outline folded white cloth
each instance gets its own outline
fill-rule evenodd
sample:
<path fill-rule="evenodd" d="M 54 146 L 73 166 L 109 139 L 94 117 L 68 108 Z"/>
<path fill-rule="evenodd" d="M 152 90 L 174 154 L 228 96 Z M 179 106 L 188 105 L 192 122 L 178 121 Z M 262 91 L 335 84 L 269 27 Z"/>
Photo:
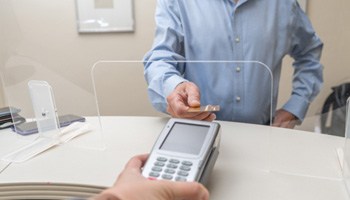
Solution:
<path fill-rule="evenodd" d="M 42 137 L 44 136 L 39 137 L 31 143 L 17 150 L 6 155 L 1 160 L 6 163 L 16 162 L 17 163 L 26 161 L 43 152 L 59 144 L 65 143 L 78 136 L 88 132 L 91 130 L 91 126 L 85 122 L 74 122 L 68 126 L 61 130 L 60 130 L 58 135 L 54 137 Z M 1 165 L 0 168 L 1 171 Z"/>

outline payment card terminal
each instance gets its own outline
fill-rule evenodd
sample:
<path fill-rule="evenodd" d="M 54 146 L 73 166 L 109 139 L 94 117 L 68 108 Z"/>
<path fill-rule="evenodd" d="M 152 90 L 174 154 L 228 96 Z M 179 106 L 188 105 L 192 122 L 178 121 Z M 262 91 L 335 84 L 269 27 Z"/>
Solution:
<path fill-rule="evenodd" d="M 209 175 L 215 163 L 219 153 L 220 133 L 219 135 L 220 125 L 215 122 L 210 122 L 193 120 L 172 118 L 168 122 L 160 134 L 156 142 L 142 171 L 142 174 L 149 179 L 154 180 L 159 179 L 177 181 L 195 181 L 206 184 Z"/>

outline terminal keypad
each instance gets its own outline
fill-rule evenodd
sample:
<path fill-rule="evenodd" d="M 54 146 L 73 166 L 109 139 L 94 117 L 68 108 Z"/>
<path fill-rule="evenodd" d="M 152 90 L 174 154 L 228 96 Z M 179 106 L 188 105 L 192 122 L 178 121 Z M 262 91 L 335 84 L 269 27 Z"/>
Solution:
<path fill-rule="evenodd" d="M 173 158 L 169 159 L 165 157 L 157 157 L 156 161 L 154 163 L 151 171 L 148 175 L 152 178 L 159 178 L 159 177 L 166 180 L 183 181 L 187 181 L 187 177 L 189 176 L 189 173 L 193 164 L 191 161 L 176 159 Z"/>

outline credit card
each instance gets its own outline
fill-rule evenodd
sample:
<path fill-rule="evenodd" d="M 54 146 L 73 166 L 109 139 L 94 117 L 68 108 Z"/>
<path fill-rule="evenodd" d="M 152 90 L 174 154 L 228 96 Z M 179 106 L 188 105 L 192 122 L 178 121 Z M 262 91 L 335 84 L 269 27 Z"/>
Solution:
<path fill-rule="evenodd" d="M 191 107 L 186 111 L 191 112 L 213 112 L 218 111 L 220 110 L 220 106 L 218 105 L 204 105 L 206 106 L 195 107 Z"/>

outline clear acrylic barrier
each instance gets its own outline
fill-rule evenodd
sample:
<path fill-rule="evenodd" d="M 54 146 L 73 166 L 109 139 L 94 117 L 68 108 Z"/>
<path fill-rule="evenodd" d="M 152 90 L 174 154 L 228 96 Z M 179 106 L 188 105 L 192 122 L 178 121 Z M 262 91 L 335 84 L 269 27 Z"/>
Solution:
<path fill-rule="evenodd" d="M 348 98 L 347 100 L 346 111 L 347 109 L 346 119 L 345 138 L 345 144 L 343 154 L 344 152 L 343 161 L 343 176 L 347 191 L 349 196 L 350 196 L 350 140 L 349 142 L 350 138 L 350 98 Z"/>
<path fill-rule="evenodd" d="M 103 139 L 102 128 L 100 122 L 91 78 L 89 73 L 86 74 L 87 84 L 80 86 L 63 75 L 54 72 L 30 58 L 21 56 L 14 55 L 9 57 L 5 65 L 1 67 L 0 71 L 6 100 L 6 105 L 20 109 L 19 115 L 25 118 L 28 123 L 32 121 L 35 123 L 24 127 L 29 130 L 37 128 L 39 133 L 23 132 L 19 132 L 23 128 L 23 124 L 15 124 L 13 128 L 13 133 L 20 146 L 26 145 L 39 139 L 45 137 L 50 137 L 57 141 L 54 145 L 71 145 L 76 147 L 99 150 L 103 150 L 105 147 Z M 69 125 L 65 121 L 69 116 L 67 115 L 75 115 L 85 118 L 85 123 L 80 120 L 80 125 L 75 124 L 71 126 L 69 131 L 65 126 Z M 19 147 L 16 145 L 9 147 L 8 153 L 15 150 Z M 13 118 L 16 113 L 12 113 Z M 61 135 L 61 139 L 56 137 Z M 76 133 L 80 130 L 80 134 Z"/>
<path fill-rule="evenodd" d="M 147 96 L 147 85 L 144 79 L 143 70 L 143 61 L 109 61 L 103 60 L 98 62 L 93 66 L 92 75 L 99 108 L 101 115 L 128 115 L 145 116 L 150 115 L 155 116 L 164 115 L 156 111 L 151 105 Z M 230 83 L 230 89 L 236 89 L 238 92 L 236 96 L 229 95 L 232 102 L 241 102 L 245 103 L 242 98 L 249 98 L 255 96 L 255 93 L 264 94 L 259 101 L 252 103 L 252 105 L 245 105 L 246 107 L 261 108 L 263 112 L 257 114 L 249 110 L 238 110 L 234 119 L 224 119 L 227 121 L 232 121 L 261 124 L 269 124 L 272 118 L 272 110 L 276 103 L 272 101 L 272 97 L 278 93 L 272 95 L 272 74 L 270 70 L 265 64 L 254 61 L 176 61 L 179 65 L 186 66 L 186 70 L 208 67 L 216 67 L 219 73 L 209 75 L 218 77 L 211 81 L 219 82 L 228 84 L 225 78 L 220 76 L 238 76 L 239 73 L 243 73 L 244 68 L 254 68 L 256 73 L 247 75 L 236 82 L 238 83 L 245 81 L 244 88 L 239 84 Z M 219 92 L 220 88 L 211 88 L 205 88 L 200 92 L 204 95 L 212 95 L 215 102 L 200 102 L 204 105 L 210 104 L 213 105 L 217 102 L 222 104 L 224 100 L 220 99 L 215 99 L 215 92 Z M 258 77 L 266 77 L 267 80 L 260 84 L 261 87 L 268 88 L 269 91 L 261 91 L 261 89 L 249 84 L 249 80 L 257 78 Z M 167 63 L 171 63 L 175 64 L 175 61 L 169 61 Z M 196 78 L 194 77 L 184 77 L 187 79 Z M 242 113 L 246 116 L 238 116 Z M 208 86 L 213 83 L 207 82 Z M 225 73 L 219 72 L 223 70 Z"/>
<path fill-rule="evenodd" d="M 270 137 L 270 168 L 271 172 L 285 174 L 294 176 L 314 178 L 327 180 L 338 181 L 342 180 L 342 174 L 341 161 L 338 155 L 338 149 L 343 147 L 343 138 L 326 135 L 318 133 L 305 131 L 297 134 L 291 130 L 285 129 L 272 129 Z M 314 121 L 315 116 L 311 116 L 309 120 L 307 116 L 303 121 Z M 310 83 L 314 83 L 314 80 L 310 79 Z M 297 125 L 295 129 L 299 129 Z"/>
<path fill-rule="evenodd" d="M 147 85 L 143 77 L 143 63 L 140 61 L 98 61 L 92 66 L 91 75 L 94 86 L 98 108 L 101 116 L 165 116 L 157 111 L 151 106 L 147 97 Z"/>
<path fill-rule="evenodd" d="M 181 66 L 187 70 L 195 70 L 199 71 L 204 68 L 216 68 L 218 73 L 212 74 L 207 74 L 207 76 L 216 76 L 212 79 L 207 79 L 204 77 L 184 77 L 189 80 L 194 81 L 202 80 L 202 87 L 200 91 L 202 95 L 211 96 L 212 98 L 205 100 L 202 97 L 201 105 L 220 105 L 222 111 L 215 113 L 226 121 L 233 121 L 246 123 L 265 124 L 269 124 L 272 120 L 272 112 L 275 108 L 276 103 L 272 101 L 272 97 L 278 93 L 272 93 L 273 90 L 272 85 L 273 80 L 271 70 L 263 63 L 252 61 L 170 61 L 168 63 Z M 144 69 L 142 61 L 99 61 L 93 67 L 92 74 L 96 95 L 101 116 L 166 116 L 170 116 L 157 111 L 152 107 L 148 98 L 147 89 L 147 85 L 144 76 Z M 223 136 L 222 140 L 230 140 L 241 147 L 244 143 L 249 155 L 239 156 L 244 162 L 237 162 L 240 167 L 247 168 L 261 169 L 266 171 L 269 170 L 269 126 L 262 125 L 263 130 L 259 136 L 259 140 L 250 140 L 257 130 L 248 131 L 246 137 L 235 138 L 241 131 L 233 132 L 228 136 Z M 228 92 L 227 93 L 229 100 L 221 98 L 217 98 L 217 93 L 222 93 L 222 88 L 217 83 L 229 85 L 230 90 L 235 90 L 239 92 L 234 96 Z M 228 118 L 230 108 L 223 107 L 225 101 L 231 101 L 233 106 L 233 120 Z M 231 153 L 234 153 L 233 146 L 229 147 L 222 146 L 221 154 L 225 154 L 229 157 Z M 258 88 L 250 83 L 250 80 L 259 78 L 263 79 Z M 238 77 L 236 83 L 228 83 L 226 76 L 231 76 Z M 259 97 L 259 101 L 245 101 L 245 99 L 255 99 L 257 93 Z M 255 70 L 253 74 L 246 73 L 251 69 Z M 255 113 L 256 109 L 262 113 Z M 244 107 L 239 105 L 244 103 Z"/>

